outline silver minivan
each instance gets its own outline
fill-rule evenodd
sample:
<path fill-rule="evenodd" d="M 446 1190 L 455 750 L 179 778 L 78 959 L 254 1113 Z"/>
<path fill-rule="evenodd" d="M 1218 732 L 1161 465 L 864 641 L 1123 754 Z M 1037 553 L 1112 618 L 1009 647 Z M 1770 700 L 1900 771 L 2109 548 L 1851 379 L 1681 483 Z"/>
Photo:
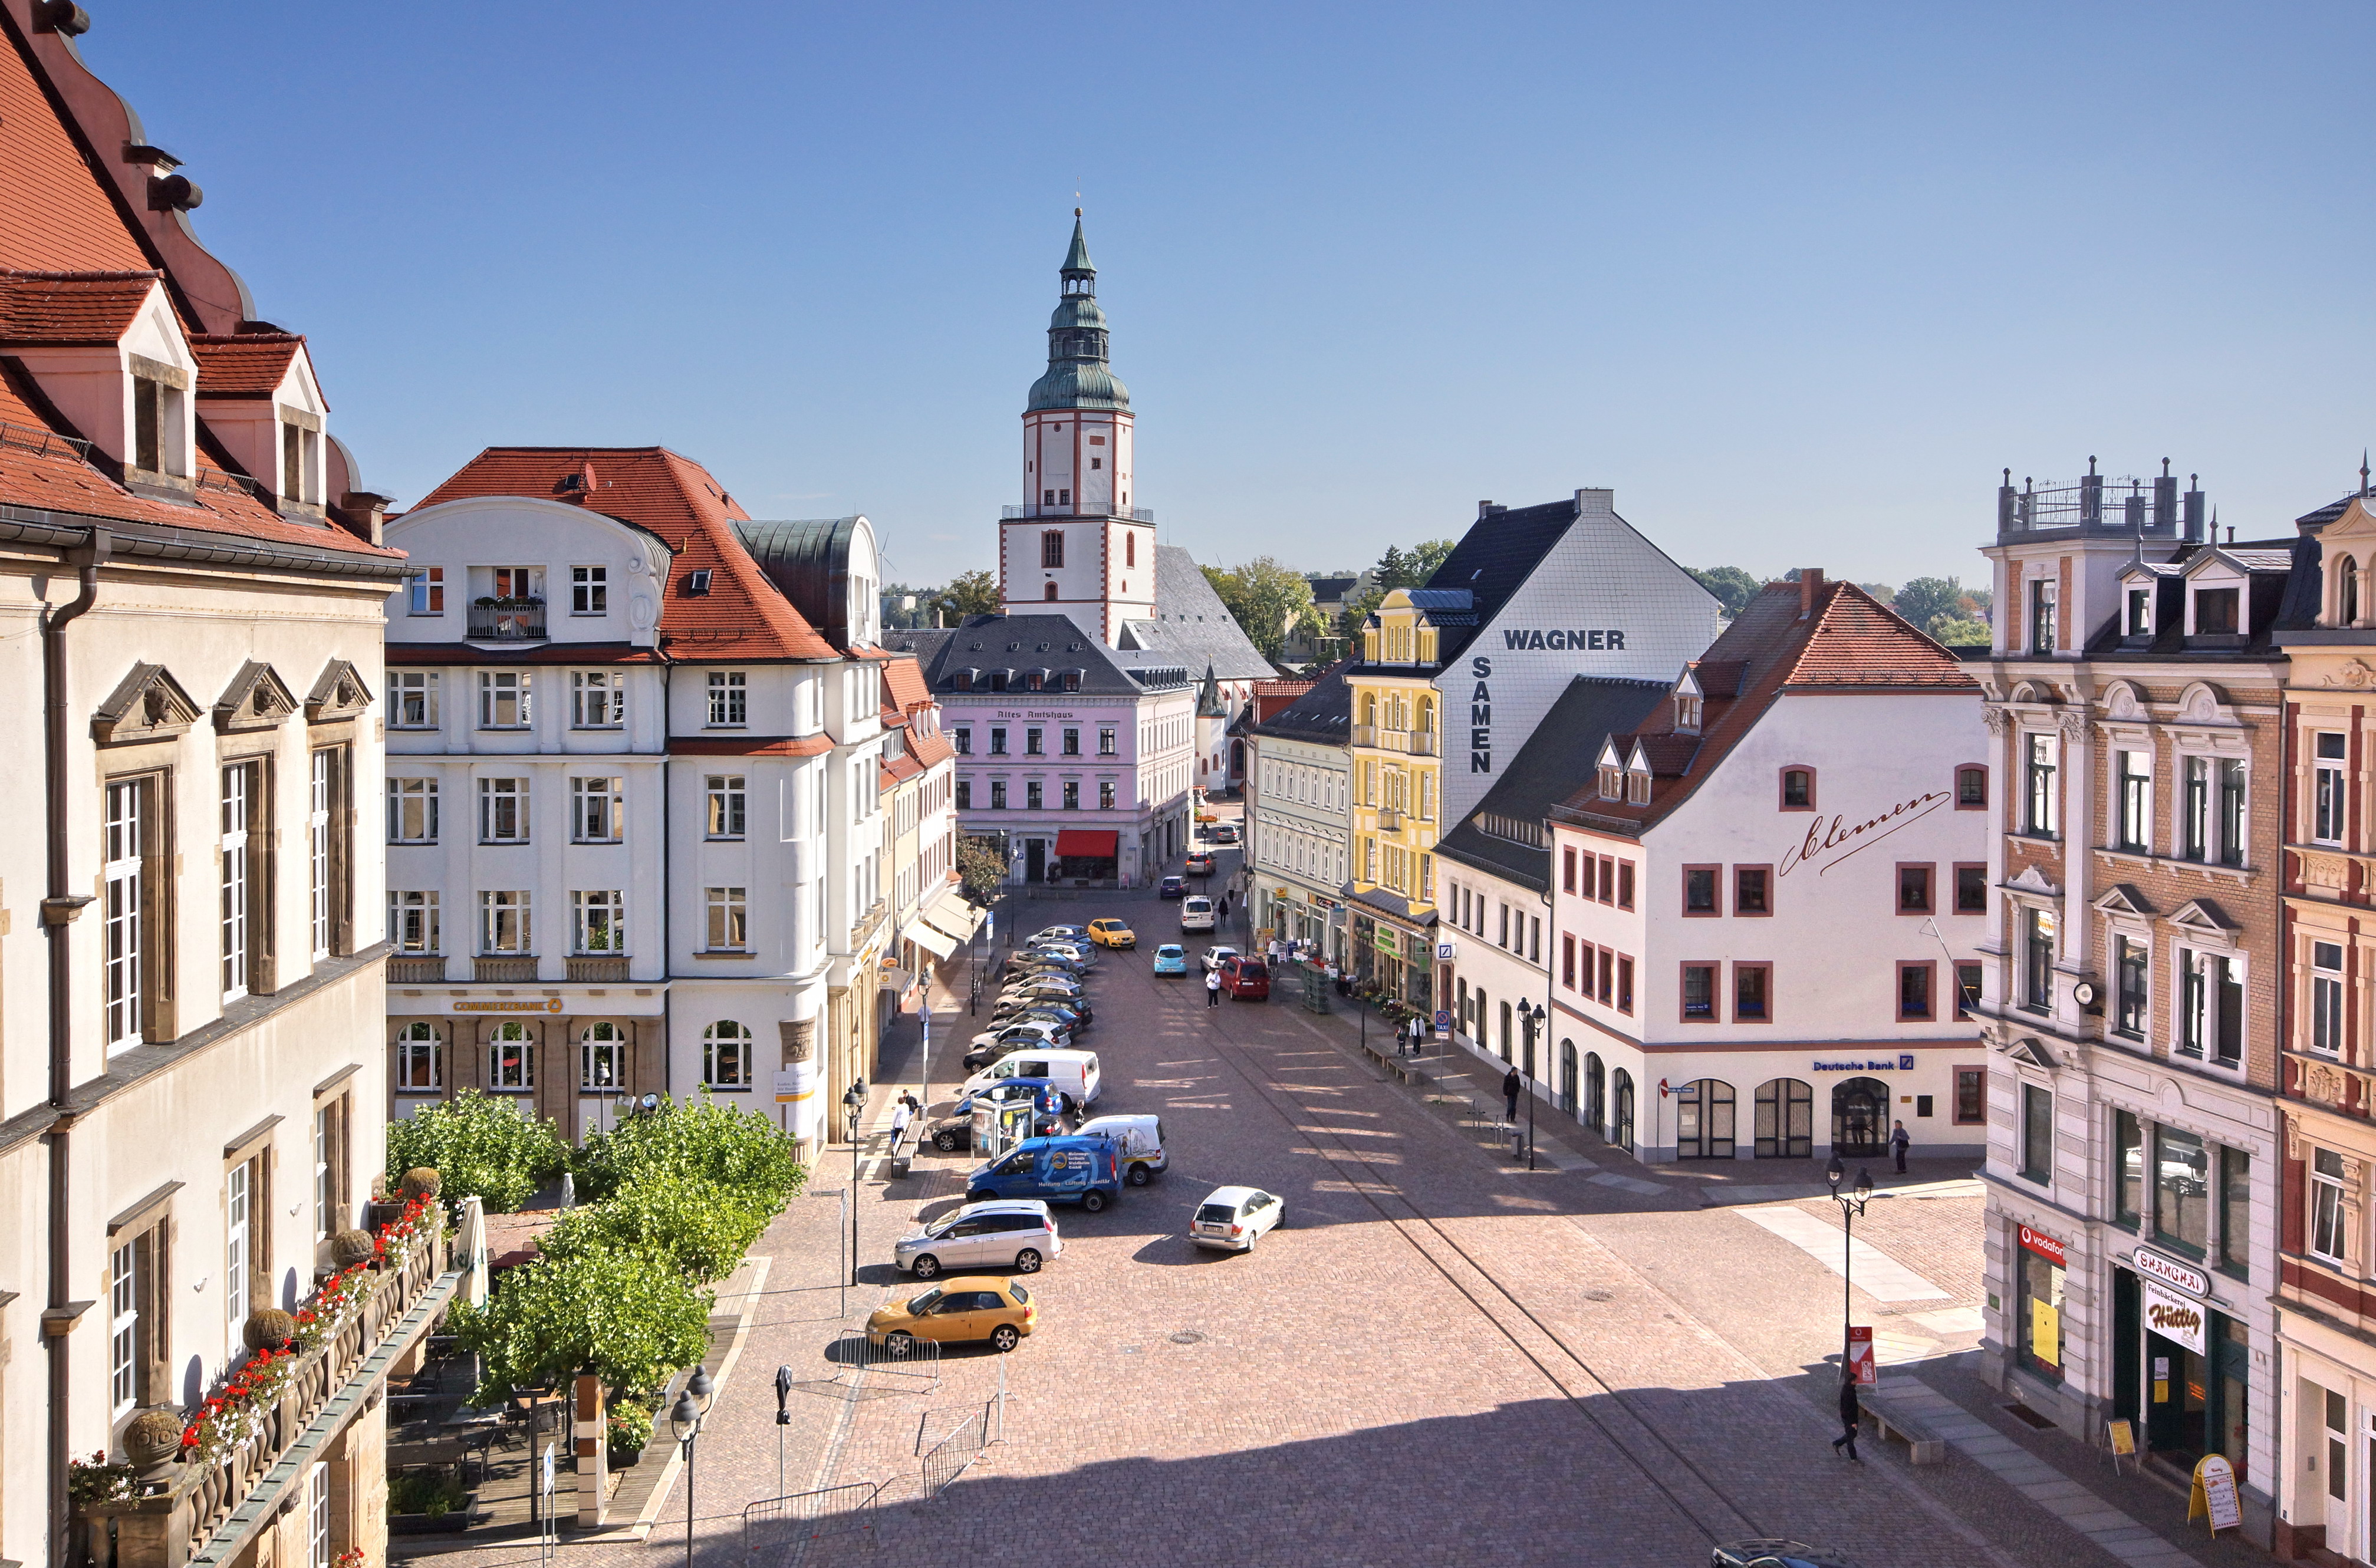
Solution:
<path fill-rule="evenodd" d="M 1004 1199 L 968 1204 L 895 1243 L 895 1265 L 924 1280 L 949 1271 L 968 1272 L 986 1267 L 1012 1267 L 1021 1273 L 1032 1273 L 1062 1254 L 1061 1238 L 1046 1202 L 1036 1199 Z"/>

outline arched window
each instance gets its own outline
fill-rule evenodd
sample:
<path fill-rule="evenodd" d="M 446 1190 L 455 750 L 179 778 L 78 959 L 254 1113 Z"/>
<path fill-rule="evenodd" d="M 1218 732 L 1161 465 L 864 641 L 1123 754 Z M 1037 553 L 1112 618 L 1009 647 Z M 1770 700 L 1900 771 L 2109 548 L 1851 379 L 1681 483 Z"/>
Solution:
<path fill-rule="evenodd" d="M 588 1026 L 580 1035 L 580 1090 L 587 1092 L 615 1092 L 625 1087 L 627 1039 L 623 1030 L 615 1023 L 599 1022 Z"/>
<path fill-rule="evenodd" d="M 1573 1115 L 1577 1109 L 1578 1088 L 1578 1055 L 1573 1039 L 1562 1039 L 1560 1051 L 1560 1071 L 1557 1086 L 1557 1103 L 1560 1110 Z"/>
<path fill-rule="evenodd" d="M 1956 794 L 1955 799 L 1956 810 L 1984 810 L 1988 803 L 1988 770 L 1984 765 L 1966 765 L 1955 769 Z"/>
<path fill-rule="evenodd" d="M 1634 1146 L 1634 1087 L 1633 1078 L 1627 1070 L 1620 1068 L 1613 1075 L 1614 1104 L 1609 1141 L 1619 1148 L 1632 1153 Z"/>
<path fill-rule="evenodd" d="M 1422 695 L 1420 699 L 1417 710 L 1417 719 L 1414 728 L 1419 733 L 1431 734 L 1435 731 L 1434 706 L 1432 698 Z"/>
<path fill-rule="evenodd" d="M 1805 1081 L 1779 1077 L 1763 1084 L 1756 1091 L 1754 1109 L 1754 1151 L 1757 1158 L 1803 1158 L 1812 1157 L 1812 1090 Z"/>
<path fill-rule="evenodd" d="M 496 1023 L 489 1035 L 486 1087 L 494 1092 L 528 1092 L 534 1088 L 535 1039 L 531 1026 L 518 1020 Z"/>
<path fill-rule="evenodd" d="M 1735 1092 L 1729 1083 L 1710 1078 L 1687 1083 L 1676 1092 L 1677 1158 L 1683 1158 L 1729 1159 L 1734 1158 Z"/>
<path fill-rule="evenodd" d="M 443 1087 L 443 1038 L 435 1024 L 426 1021 L 417 1021 L 403 1027 L 396 1035 L 395 1090 L 399 1093 L 439 1092 Z"/>
<path fill-rule="evenodd" d="M 1783 811 L 1816 810 L 1816 773 L 1812 766 L 1793 766 L 1781 769 L 1779 784 L 1779 806 Z"/>
<path fill-rule="evenodd" d="M 1605 1133 L 1607 1113 L 1604 1065 L 1597 1052 L 1587 1052 L 1585 1058 L 1582 1108 L 1578 1119 L 1598 1134 Z"/>
<path fill-rule="evenodd" d="M 1058 585 L 1051 581 L 1045 585 L 1043 597 L 1046 601 L 1055 601 L 1059 596 Z"/>
<path fill-rule="evenodd" d="M 1374 727 L 1376 723 L 1377 701 L 1374 694 L 1364 693 L 1361 701 L 1361 725 Z"/>
<path fill-rule="evenodd" d="M 748 1089 L 753 1082 L 753 1036 L 749 1029 L 733 1020 L 719 1020 L 704 1030 L 704 1084 L 714 1089 Z"/>
<path fill-rule="evenodd" d="M 2336 564 L 2335 626 L 2344 627 L 2354 625 L 2359 620 L 2359 574 L 2354 560 L 2345 555 Z"/>

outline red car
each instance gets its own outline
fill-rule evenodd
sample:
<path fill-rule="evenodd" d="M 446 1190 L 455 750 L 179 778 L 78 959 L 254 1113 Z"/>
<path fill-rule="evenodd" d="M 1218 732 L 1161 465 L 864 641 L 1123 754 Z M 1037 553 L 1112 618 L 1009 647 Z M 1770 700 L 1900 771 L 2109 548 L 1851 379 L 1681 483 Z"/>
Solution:
<path fill-rule="evenodd" d="M 1218 970 L 1222 989 L 1236 1000 L 1267 1001 L 1270 992 L 1270 976 L 1265 960 L 1250 956 L 1240 956 L 1227 960 Z"/>

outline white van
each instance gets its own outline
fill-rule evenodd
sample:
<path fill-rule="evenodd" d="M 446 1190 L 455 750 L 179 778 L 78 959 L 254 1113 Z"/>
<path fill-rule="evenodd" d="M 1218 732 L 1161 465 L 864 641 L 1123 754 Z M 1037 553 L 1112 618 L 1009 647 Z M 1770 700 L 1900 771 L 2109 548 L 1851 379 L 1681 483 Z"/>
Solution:
<path fill-rule="evenodd" d="M 1209 897 L 1194 896 L 1184 899 L 1181 906 L 1180 927 L 1182 932 L 1199 931 L 1209 932 L 1217 929 L 1217 920 L 1214 901 Z"/>
<path fill-rule="evenodd" d="M 1110 1114 L 1083 1121 L 1075 1130 L 1076 1136 L 1104 1136 L 1114 1143 L 1128 1182 L 1133 1185 L 1146 1185 L 1152 1176 L 1168 1170 L 1168 1156 L 1160 1118 L 1151 1114 Z"/>
<path fill-rule="evenodd" d="M 1013 1078 L 1045 1078 L 1066 1096 L 1075 1111 L 1094 1103 L 1101 1090 L 1098 1055 L 1092 1051 L 1063 1049 L 1044 1050 L 1028 1047 L 1013 1052 L 980 1070 L 965 1081 L 959 1091 L 960 1098 L 998 1081 Z"/>

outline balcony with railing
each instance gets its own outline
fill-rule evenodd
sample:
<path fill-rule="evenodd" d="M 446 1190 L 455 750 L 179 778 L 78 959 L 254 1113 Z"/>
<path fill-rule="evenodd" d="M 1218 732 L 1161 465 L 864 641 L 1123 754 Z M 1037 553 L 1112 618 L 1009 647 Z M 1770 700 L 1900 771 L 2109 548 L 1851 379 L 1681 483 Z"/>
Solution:
<path fill-rule="evenodd" d="M 1353 725 L 1351 729 L 1352 745 L 1424 756 L 1438 755 L 1439 737 L 1436 731 L 1401 731 L 1372 725 Z"/>
<path fill-rule="evenodd" d="M 433 1195 L 411 1206 L 374 1205 L 377 1232 L 347 1231 L 339 1238 L 340 1266 L 291 1317 L 258 1311 L 249 1321 L 251 1340 L 260 1322 L 281 1333 L 293 1322 L 295 1337 L 256 1349 L 193 1412 L 157 1408 L 135 1418 L 123 1437 L 127 1471 L 111 1497 L 76 1501 L 73 1512 L 73 1568 L 216 1568 L 236 1558 L 302 1491 L 313 1460 L 332 1458 L 339 1433 L 363 1410 L 398 1356 L 423 1336 L 455 1289 L 442 1207 Z"/>
<path fill-rule="evenodd" d="M 387 963 L 386 980 L 388 983 L 402 984 L 442 983 L 446 978 L 446 958 L 441 956 L 392 956 Z"/>
<path fill-rule="evenodd" d="M 1035 518 L 1064 518 L 1110 516 L 1138 522 L 1152 523 L 1157 519 L 1153 508 L 1142 507 L 1119 508 L 1108 513 L 1080 512 L 1071 504 L 1041 505 L 1024 504 L 1004 505 L 1001 509 L 1001 520 L 1016 520 Z"/>
<path fill-rule="evenodd" d="M 476 956 L 473 961 L 473 980 L 483 983 L 529 983 L 538 980 L 539 959 L 532 956 Z"/>
<path fill-rule="evenodd" d="M 624 982 L 628 978 L 629 960 L 625 956 L 614 955 L 574 956 L 566 958 L 566 980 L 573 982 Z"/>
<path fill-rule="evenodd" d="M 547 639 L 546 606 L 542 600 L 513 600 L 481 599 L 469 608 L 468 636 L 470 640 L 513 641 L 540 641 Z"/>

